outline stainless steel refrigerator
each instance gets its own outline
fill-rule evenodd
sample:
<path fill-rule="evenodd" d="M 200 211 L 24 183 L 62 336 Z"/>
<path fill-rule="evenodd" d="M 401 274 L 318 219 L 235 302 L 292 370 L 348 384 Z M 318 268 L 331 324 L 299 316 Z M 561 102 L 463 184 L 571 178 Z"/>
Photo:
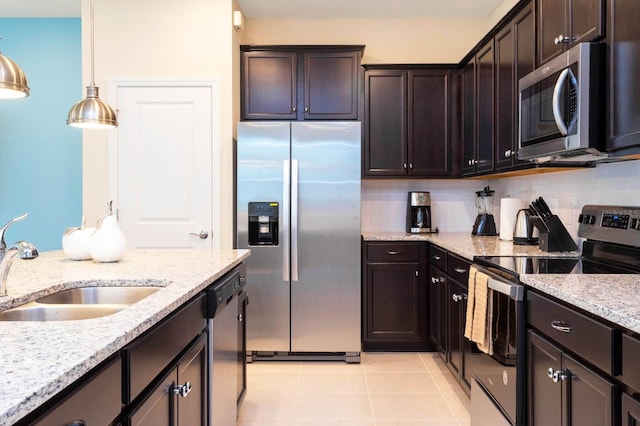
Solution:
<path fill-rule="evenodd" d="M 361 305 L 360 226 L 361 122 L 315 122 L 242 122 L 238 124 L 237 153 L 237 247 L 251 249 L 251 255 L 247 262 L 247 292 L 250 302 L 247 308 L 247 351 L 254 357 L 288 357 L 329 356 L 343 357 L 347 362 L 360 362 Z"/>

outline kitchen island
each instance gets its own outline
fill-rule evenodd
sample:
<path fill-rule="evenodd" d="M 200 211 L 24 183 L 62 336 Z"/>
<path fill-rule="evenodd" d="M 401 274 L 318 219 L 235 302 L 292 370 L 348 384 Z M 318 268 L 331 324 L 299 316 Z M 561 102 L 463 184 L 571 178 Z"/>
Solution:
<path fill-rule="evenodd" d="M 249 250 L 130 250 L 119 263 L 99 263 L 92 261 L 72 261 L 65 258 L 62 252 L 44 252 L 35 260 L 14 262 L 7 281 L 8 295 L 0 298 L 0 310 L 8 309 L 67 288 L 94 286 L 158 286 L 160 290 L 115 314 L 98 318 L 72 321 L 0 321 L 0 374 L 3 379 L 3 386 L 0 392 L 0 426 L 13 424 L 54 396 L 183 305 L 204 289 L 249 257 Z"/>

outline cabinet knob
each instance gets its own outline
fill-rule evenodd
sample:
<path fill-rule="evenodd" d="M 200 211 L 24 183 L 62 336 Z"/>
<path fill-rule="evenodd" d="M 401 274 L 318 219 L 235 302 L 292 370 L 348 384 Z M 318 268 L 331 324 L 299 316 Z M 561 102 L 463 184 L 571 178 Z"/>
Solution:
<path fill-rule="evenodd" d="M 569 373 L 568 375 L 566 371 L 561 370 L 557 371 L 550 367 L 548 370 L 548 376 L 554 383 L 558 383 L 559 381 L 563 381 L 569 378 Z"/>
<path fill-rule="evenodd" d="M 411 163 L 409 163 L 409 168 L 412 169 L 413 169 L 413 164 Z"/>
<path fill-rule="evenodd" d="M 239 313 L 241 314 L 238 314 L 238 320 L 239 322 L 243 322 L 244 319 L 243 314 Z"/>
<path fill-rule="evenodd" d="M 76 420 L 66 425 L 67 426 L 86 426 L 86 424 L 85 420 Z"/>
<path fill-rule="evenodd" d="M 504 157 L 506 158 L 510 158 L 512 154 L 512 151 L 510 150 L 506 150 L 504 153 Z"/>
<path fill-rule="evenodd" d="M 556 45 L 561 44 L 565 44 L 569 42 L 570 41 L 570 37 L 560 34 L 559 36 L 554 39 L 554 44 Z"/>
<path fill-rule="evenodd" d="M 188 381 L 183 385 L 175 385 L 173 391 L 174 389 L 174 394 L 179 395 L 184 398 L 190 393 L 192 389 L 192 384 Z"/>
<path fill-rule="evenodd" d="M 407 164 L 405 163 L 403 163 L 403 169 L 407 169 Z"/>
<path fill-rule="evenodd" d="M 457 294 L 453 294 L 452 296 L 452 300 L 455 302 L 459 302 L 457 301 L 461 300 L 461 296 Z"/>
<path fill-rule="evenodd" d="M 305 112 L 309 112 L 309 108 L 307 107 L 305 107 L 304 110 Z"/>
<path fill-rule="evenodd" d="M 292 107 L 292 112 L 297 112 L 297 108 L 296 107 Z"/>

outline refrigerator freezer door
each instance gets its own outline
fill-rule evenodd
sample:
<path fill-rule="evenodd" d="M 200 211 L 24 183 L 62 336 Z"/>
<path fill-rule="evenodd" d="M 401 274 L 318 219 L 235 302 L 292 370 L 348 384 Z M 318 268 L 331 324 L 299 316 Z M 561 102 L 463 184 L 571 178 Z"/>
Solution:
<path fill-rule="evenodd" d="M 251 302 L 247 307 L 247 351 L 290 351 L 290 296 L 288 242 L 289 227 L 287 219 L 289 210 L 286 204 L 289 198 L 283 191 L 283 187 L 288 188 L 290 149 L 290 122 L 243 122 L 238 124 L 237 161 L 237 247 L 251 249 L 251 255 L 247 261 L 247 292 L 251 297 Z M 249 201 L 279 203 L 279 246 L 248 246 L 248 205 Z"/>
<path fill-rule="evenodd" d="M 292 235 L 292 241 L 297 241 L 297 249 L 292 251 L 291 316 L 291 352 L 360 352 L 360 204 L 361 124 L 357 122 L 315 122 L 311 123 L 305 122 L 292 122 L 292 167 L 297 163 L 297 179 L 296 170 L 292 170 L 292 192 L 291 207 L 292 223 L 297 222 L 297 235 Z"/>

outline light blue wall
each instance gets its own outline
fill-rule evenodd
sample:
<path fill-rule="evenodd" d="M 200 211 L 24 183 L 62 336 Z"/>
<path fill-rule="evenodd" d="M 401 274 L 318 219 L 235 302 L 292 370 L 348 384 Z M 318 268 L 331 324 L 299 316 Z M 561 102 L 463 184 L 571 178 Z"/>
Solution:
<path fill-rule="evenodd" d="M 30 97 L 14 100 L 0 100 L 0 226 L 16 216 L 29 212 L 29 218 L 12 226 L 6 233 L 7 245 L 18 240 L 26 240 L 36 245 L 40 251 L 61 249 L 61 237 L 66 227 L 79 225 L 82 213 L 82 130 L 66 126 L 66 117 L 70 107 L 84 96 L 81 63 L 81 24 L 79 18 L 0 18 L 0 51 L 20 65 L 26 74 L 31 91 Z"/>

